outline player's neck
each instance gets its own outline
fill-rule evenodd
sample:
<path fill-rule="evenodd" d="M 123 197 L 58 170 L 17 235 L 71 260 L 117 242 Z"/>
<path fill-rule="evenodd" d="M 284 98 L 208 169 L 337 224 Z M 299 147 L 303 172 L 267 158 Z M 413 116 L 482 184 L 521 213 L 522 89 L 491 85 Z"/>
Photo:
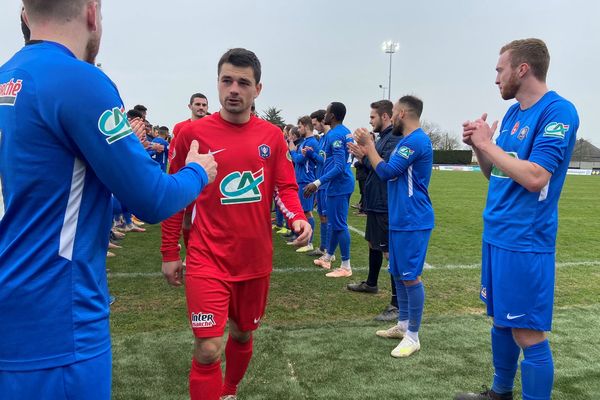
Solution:
<path fill-rule="evenodd" d="M 406 137 L 413 133 L 418 129 L 420 128 L 420 122 L 418 121 L 414 122 L 408 121 L 404 121 L 403 132 L 402 132 L 404 137 Z"/>
<path fill-rule="evenodd" d="M 251 119 L 250 109 L 243 113 L 231 113 L 226 110 L 223 107 L 220 111 L 220 115 L 222 119 L 230 123 L 234 124 L 238 124 L 238 125 L 247 123 Z"/>
<path fill-rule="evenodd" d="M 515 98 L 519 103 L 522 110 L 528 109 L 538 102 L 548 91 L 548 88 L 545 82 L 541 82 L 536 80 L 526 85 L 528 86 L 523 85 L 515 97 Z"/>
<path fill-rule="evenodd" d="M 49 24 L 36 24 L 36 27 L 32 31 L 30 40 L 34 41 L 35 40 L 56 42 L 66 47 L 74 54 L 77 59 L 84 60 L 86 51 L 86 47 L 87 41 L 81 40 L 82 35 L 74 28 L 67 26 L 61 27 L 61 29 L 57 29 L 56 26 Z"/>

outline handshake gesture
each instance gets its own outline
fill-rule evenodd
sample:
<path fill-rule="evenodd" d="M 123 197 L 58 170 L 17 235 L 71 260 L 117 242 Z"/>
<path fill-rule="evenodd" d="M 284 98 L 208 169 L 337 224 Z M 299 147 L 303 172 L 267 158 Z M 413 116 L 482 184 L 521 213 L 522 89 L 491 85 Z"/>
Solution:
<path fill-rule="evenodd" d="M 202 166 L 207 174 L 209 179 L 209 183 L 213 182 L 216 176 L 217 172 L 217 163 L 214 158 L 213 154 L 202 154 L 198 153 L 199 145 L 197 141 L 193 140 L 186 158 L 186 165 L 190 163 L 194 162 Z"/>

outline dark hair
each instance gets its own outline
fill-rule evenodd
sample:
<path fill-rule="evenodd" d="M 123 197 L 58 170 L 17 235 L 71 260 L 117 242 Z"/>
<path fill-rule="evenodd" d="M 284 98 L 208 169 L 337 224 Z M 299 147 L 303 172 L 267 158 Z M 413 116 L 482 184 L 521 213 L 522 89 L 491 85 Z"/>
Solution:
<path fill-rule="evenodd" d="M 22 8 L 20 15 L 21 29 L 24 39 L 25 42 L 28 42 L 30 40 L 31 32 L 24 19 L 23 14 L 24 8 Z"/>
<path fill-rule="evenodd" d="M 515 40 L 507 44 L 500 49 L 500 55 L 507 51 L 510 51 L 511 68 L 516 68 L 519 64 L 525 63 L 529 65 L 534 76 L 540 81 L 545 82 L 549 66 L 550 58 L 549 52 L 547 46 L 542 40 L 534 38 L 528 38 L 530 39 Z"/>
<path fill-rule="evenodd" d="M 300 136 L 298 127 L 294 126 L 293 125 L 289 131 L 289 133 L 290 135 L 296 137 L 294 138 L 299 138 Z"/>
<path fill-rule="evenodd" d="M 147 110 L 147 108 L 143 105 L 137 105 L 132 109 L 142 112 L 146 112 Z"/>
<path fill-rule="evenodd" d="M 197 98 L 202 98 L 207 100 L 208 103 L 208 99 L 207 98 L 204 94 L 200 93 L 195 93 L 190 97 L 190 101 L 189 103 L 190 105 L 193 104 L 194 99 Z"/>
<path fill-rule="evenodd" d="M 127 118 L 131 120 L 131 119 L 138 118 L 143 119 L 143 116 L 141 112 L 135 109 L 134 109 L 127 111 Z"/>
<path fill-rule="evenodd" d="M 303 117 L 299 117 L 298 122 L 296 123 L 304 125 L 306 127 L 310 130 L 312 131 L 313 130 L 313 126 L 312 122 L 311 117 L 307 116 L 301 116 Z"/>
<path fill-rule="evenodd" d="M 283 129 L 288 131 L 288 132 L 295 126 L 291 124 L 290 124 L 286 124 Z"/>
<path fill-rule="evenodd" d="M 411 112 L 417 119 L 420 118 L 423 110 L 423 101 L 416 97 L 411 95 L 400 97 L 399 102 L 401 104 L 407 106 L 406 109 L 407 112 Z"/>
<path fill-rule="evenodd" d="M 370 107 L 376 111 L 379 117 L 382 117 L 384 113 L 388 115 L 391 119 L 393 112 L 393 104 L 391 101 L 387 100 L 382 100 L 375 102 L 371 103 Z"/>
<path fill-rule="evenodd" d="M 313 119 L 311 118 L 317 119 L 318 122 L 322 122 L 326 113 L 326 111 L 321 109 L 310 114 L 310 118 Z"/>
<path fill-rule="evenodd" d="M 224 63 L 229 63 L 236 67 L 250 67 L 252 68 L 256 84 L 260 83 L 261 75 L 261 65 L 259 60 L 256 55 L 252 51 L 242 48 L 234 48 L 227 51 L 221 58 L 218 63 L 218 74 L 220 74 L 221 68 Z"/>
<path fill-rule="evenodd" d="M 160 126 L 159 129 L 159 131 L 163 131 L 168 132 L 169 130 L 170 129 L 166 126 Z"/>
<path fill-rule="evenodd" d="M 344 119 L 346 114 L 346 108 L 344 104 L 340 102 L 332 102 L 330 107 L 330 111 L 334 116 L 337 121 L 341 123 Z"/>
<path fill-rule="evenodd" d="M 23 2 L 27 15 L 31 19 L 35 19 L 39 17 L 50 18 L 55 20 L 66 21 L 76 17 L 80 13 L 88 0 L 23 0 Z"/>

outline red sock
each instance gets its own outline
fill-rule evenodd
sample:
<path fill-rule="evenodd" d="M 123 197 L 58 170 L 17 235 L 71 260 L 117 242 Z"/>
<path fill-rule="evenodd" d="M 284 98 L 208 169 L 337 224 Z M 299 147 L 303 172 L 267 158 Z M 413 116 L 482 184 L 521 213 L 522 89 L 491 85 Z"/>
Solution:
<path fill-rule="evenodd" d="M 222 380 L 221 361 L 219 360 L 211 364 L 201 364 L 194 359 L 193 359 L 189 378 L 190 390 L 190 396 L 191 400 L 219 400 L 222 388 Z"/>
<path fill-rule="evenodd" d="M 188 248 L 189 239 L 190 235 L 190 229 L 182 229 L 184 242 L 185 247 L 186 251 Z"/>
<path fill-rule="evenodd" d="M 237 391 L 237 387 L 244 376 L 252 356 L 253 348 L 253 342 L 252 335 L 246 343 L 241 343 L 234 340 L 229 336 L 225 349 L 226 365 L 225 378 L 223 387 L 222 396 L 229 395 L 235 395 Z"/>

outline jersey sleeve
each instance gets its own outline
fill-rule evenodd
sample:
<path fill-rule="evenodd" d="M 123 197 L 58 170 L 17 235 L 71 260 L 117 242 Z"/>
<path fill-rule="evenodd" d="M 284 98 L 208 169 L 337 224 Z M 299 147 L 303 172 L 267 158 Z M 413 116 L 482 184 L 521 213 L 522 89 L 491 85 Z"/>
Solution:
<path fill-rule="evenodd" d="M 421 152 L 420 142 L 415 140 L 408 140 L 401 145 L 399 145 L 395 148 L 390 157 L 388 162 L 382 161 L 376 166 L 375 171 L 379 178 L 384 181 L 388 181 L 401 175 L 407 170 L 409 166 L 417 160 Z"/>
<path fill-rule="evenodd" d="M 289 151 L 293 162 L 298 165 L 302 165 L 304 163 L 305 159 L 306 158 L 302 155 L 301 151 L 295 150 L 294 151 L 290 150 Z"/>
<path fill-rule="evenodd" d="M 207 175 L 201 166 L 193 163 L 181 170 L 179 174 L 170 176 L 163 173 L 158 165 L 148 155 L 131 129 L 124 112 L 123 103 L 114 84 L 100 71 L 93 67 L 86 69 L 72 69 L 73 83 L 69 88 L 70 95 L 61 97 L 52 109 L 46 109 L 40 104 L 41 110 L 49 119 L 56 118 L 76 150 L 94 172 L 101 182 L 137 216 L 151 223 L 159 222 L 181 209 L 198 195 L 208 181 Z M 57 89 L 49 87 L 45 90 L 53 91 Z M 51 92 L 44 96 L 52 96 Z"/>
<path fill-rule="evenodd" d="M 161 224 L 161 252 L 164 262 L 175 261 L 180 260 L 180 249 L 179 242 L 185 210 L 186 209 L 182 209 L 173 215 L 165 220 Z M 173 141 L 171 145 L 169 173 L 173 175 L 185 167 L 185 162 L 191 141 L 188 139 L 189 133 L 188 134 L 189 126 L 184 126 L 177 135 L 177 140 Z"/>
<path fill-rule="evenodd" d="M 577 114 L 574 108 L 570 103 L 562 102 L 556 102 L 551 105 L 543 116 L 534 140 L 532 151 L 528 161 L 538 164 L 552 174 L 564 159 L 567 153 L 570 143 L 574 143 L 579 121 Z"/>
<path fill-rule="evenodd" d="M 345 140 L 339 138 L 335 138 L 331 144 L 332 149 L 333 167 L 322 176 L 319 179 L 322 184 L 328 183 L 340 176 L 344 173 L 346 162 L 347 164 L 347 157 L 345 149 Z"/>
<path fill-rule="evenodd" d="M 293 166 L 288 157 L 289 153 L 287 147 L 283 138 L 280 138 L 276 144 L 275 160 L 276 164 L 273 169 L 275 176 L 275 202 L 285 217 L 291 224 L 297 220 L 306 220 L 298 195 L 298 186 L 296 182 Z"/>

